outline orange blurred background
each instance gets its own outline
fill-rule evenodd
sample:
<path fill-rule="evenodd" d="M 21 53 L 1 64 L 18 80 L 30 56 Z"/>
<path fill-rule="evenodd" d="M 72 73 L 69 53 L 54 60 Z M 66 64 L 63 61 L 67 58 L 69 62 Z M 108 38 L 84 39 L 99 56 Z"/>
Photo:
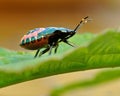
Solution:
<path fill-rule="evenodd" d="M 93 19 L 93 21 L 87 24 L 78 31 L 81 32 L 91 32 L 93 33 L 100 32 L 105 29 L 108 28 L 118 28 L 120 23 L 120 18 L 119 20 L 120 14 L 119 10 L 120 8 L 120 1 L 118 0 L 0 0 L 0 34 L 1 32 L 0 39 L 0 47 L 5 47 L 11 49 L 18 50 L 22 50 L 24 49 L 20 48 L 19 44 L 21 37 L 29 30 L 38 27 L 58 26 L 65 27 L 73 29 L 76 25 L 83 17 L 88 15 L 89 16 Z"/>

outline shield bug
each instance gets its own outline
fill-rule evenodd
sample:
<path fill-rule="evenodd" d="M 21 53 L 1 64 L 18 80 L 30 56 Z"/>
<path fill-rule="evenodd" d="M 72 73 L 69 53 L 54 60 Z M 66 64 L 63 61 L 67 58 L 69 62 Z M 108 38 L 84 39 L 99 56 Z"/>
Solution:
<path fill-rule="evenodd" d="M 22 37 L 20 44 L 20 46 L 26 49 L 33 50 L 37 50 L 37 51 L 34 57 L 37 57 L 38 55 L 40 56 L 49 51 L 49 54 L 51 54 L 52 49 L 55 48 L 54 52 L 56 53 L 60 42 L 63 42 L 71 46 L 73 46 L 73 45 L 69 43 L 68 39 L 73 36 L 74 36 L 78 28 L 82 26 L 81 25 L 85 24 L 89 20 L 88 17 L 88 16 L 84 18 L 80 21 L 80 22 L 76 27 L 74 30 L 69 29 L 61 27 L 52 27 L 40 28 L 36 28 L 32 30 L 30 30 L 27 34 Z M 44 50 L 39 53 L 39 52 L 41 48 L 45 48 Z"/>

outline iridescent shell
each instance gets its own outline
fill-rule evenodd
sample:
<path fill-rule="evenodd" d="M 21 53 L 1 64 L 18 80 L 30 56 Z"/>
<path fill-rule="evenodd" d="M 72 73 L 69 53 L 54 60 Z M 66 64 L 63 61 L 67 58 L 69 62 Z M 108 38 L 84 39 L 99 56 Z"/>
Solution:
<path fill-rule="evenodd" d="M 48 43 L 49 37 L 50 35 L 55 34 L 53 33 L 57 30 L 60 30 L 62 32 L 71 32 L 72 30 L 66 28 L 60 27 L 49 27 L 45 28 L 36 28 L 32 30 L 31 29 L 28 33 L 27 31 L 27 34 L 22 37 L 20 44 L 21 47 L 31 50 L 35 50 L 41 48 L 46 47 Z"/>

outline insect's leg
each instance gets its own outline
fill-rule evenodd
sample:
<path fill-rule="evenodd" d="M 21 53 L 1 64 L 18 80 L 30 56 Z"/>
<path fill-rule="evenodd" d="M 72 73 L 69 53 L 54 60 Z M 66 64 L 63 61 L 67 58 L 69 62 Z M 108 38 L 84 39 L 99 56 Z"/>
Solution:
<path fill-rule="evenodd" d="M 55 47 L 54 53 L 56 53 L 58 48 L 58 42 L 53 42 L 51 46 L 50 47 L 49 56 L 52 52 L 53 47 Z"/>
<path fill-rule="evenodd" d="M 40 50 L 41 49 L 38 49 L 34 57 L 35 58 L 36 58 Z"/>
<path fill-rule="evenodd" d="M 71 44 L 66 40 L 63 41 L 63 42 L 73 47 L 75 47 L 75 46 Z"/>
<path fill-rule="evenodd" d="M 40 56 L 44 54 L 50 50 L 50 47 L 47 47 L 46 49 L 41 52 L 40 52 L 39 56 Z"/>
<path fill-rule="evenodd" d="M 50 54 L 51 56 L 53 46 L 50 46 L 49 56 Z"/>
<path fill-rule="evenodd" d="M 76 34 L 74 33 L 65 38 L 65 40 L 66 40 L 73 36 L 74 35 Z"/>
<path fill-rule="evenodd" d="M 59 45 L 57 44 L 55 47 L 54 53 L 56 53 Z"/>
<path fill-rule="evenodd" d="M 50 46 L 49 56 L 52 52 L 53 47 L 55 47 L 55 51 L 54 52 L 56 53 L 58 45 L 58 42 L 53 42 Z"/>

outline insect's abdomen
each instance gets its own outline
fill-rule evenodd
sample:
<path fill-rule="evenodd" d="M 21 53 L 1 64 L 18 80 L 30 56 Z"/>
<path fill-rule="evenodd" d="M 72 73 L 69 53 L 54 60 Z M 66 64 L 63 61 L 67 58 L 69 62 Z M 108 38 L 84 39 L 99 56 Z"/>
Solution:
<path fill-rule="evenodd" d="M 46 29 L 44 28 L 38 28 L 34 30 L 30 30 L 32 31 L 30 32 L 26 35 L 25 34 L 21 40 L 20 46 L 26 49 L 33 50 L 35 50 L 41 48 L 46 47 L 47 43 L 48 45 L 48 40 L 49 36 L 45 35 L 47 36 L 45 36 L 40 33 Z"/>
<path fill-rule="evenodd" d="M 42 39 L 38 39 L 32 42 L 31 42 L 24 44 L 20 44 L 20 46 L 26 49 L 33 50 L 35 50 L 41 48 L 46 47 L 46 46 L 48 43 L 48 38 L 40 38 Z"/>

